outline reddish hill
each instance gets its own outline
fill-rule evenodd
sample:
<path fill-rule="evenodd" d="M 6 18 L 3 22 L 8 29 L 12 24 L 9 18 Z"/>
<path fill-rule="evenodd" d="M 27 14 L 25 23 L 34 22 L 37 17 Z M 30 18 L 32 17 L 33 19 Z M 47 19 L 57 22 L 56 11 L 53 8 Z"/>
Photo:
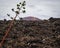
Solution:
<path fill-rule="evenodd" d="M 40 19 L 35 17 L 29 16 L 28 17 L 24 17 L 23 20 L 32 21 L 39 21 Z"/>

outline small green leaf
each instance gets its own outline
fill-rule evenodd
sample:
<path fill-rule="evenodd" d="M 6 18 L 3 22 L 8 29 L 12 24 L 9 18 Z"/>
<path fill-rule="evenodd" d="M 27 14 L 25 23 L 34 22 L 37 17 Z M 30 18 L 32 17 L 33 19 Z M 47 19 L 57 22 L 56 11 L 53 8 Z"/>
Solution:
<path fill-rule="evenodd" d="M 26 5 L 25 0 L 22 4 L 22 6 L 25 6 Z"/>
<path fill-rule="evenodd" d="M 10 18 L 13 19 L 13 17 Z"/>
<path fill-rule="evenodd" d="M 20 6 L 18 3 L 17 6 Z"/>
<path fill-rule="evenodd" d="M 22 6 L 25 6 L 25 4 L 22 4 Z"/>
<path fill-rule="evenodd" d="M 7 14 L 7 16 L 10 16 L 10 14 Z"/>
<path fill-rule="evenodd" d="M 22 2 L 18 3 L 21 4 L 21 3 Z"/>
<path fill-rule="evenodd" d="M 23 3 L 26 3 L 26 1 L 23 1 Z"/>
<path fill-rule="evenodd" d="M 22 8 L 25 9 L 25 7 Z"/>
<path fill-rule="evenodd" d="M 20 8 L 18 7 L 16 8 L 20 10 Z"/>
<path fill-rule="evenodd" d="M 11 10 L 14 11 L 13 7 Z"/>
<path fill-rule="evenodd" d="M 16 14 L 19 14 L 19 11 L 15 11 Z"/>
<path fill-rule="evenodd" d="M 21 12 L 25 13 L 27 11 L 24 10 Z"/>

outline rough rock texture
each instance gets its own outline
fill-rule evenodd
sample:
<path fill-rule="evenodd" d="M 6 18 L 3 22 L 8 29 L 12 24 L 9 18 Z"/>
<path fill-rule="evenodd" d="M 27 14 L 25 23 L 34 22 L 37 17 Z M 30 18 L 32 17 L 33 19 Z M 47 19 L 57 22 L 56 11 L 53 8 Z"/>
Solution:
<path fill-rule="evenodd" d="M 14 25 L 11 29 L 6 39 L 5 40 L 4 44 L 3 44 L 2 48 L 60 48 L 60 19 L 55 19 L 57 18 L 53 19 L 55 18 L 50 19 L 52 18 L 48 19 L 50 20 L 46 20 L 34 21 L 22 21 L 16 20 L 14 23 Z M 8 27 L 10 22 L 10 21 L 3 20 L 5 21 L 0 20 L 0 43 L 2 39 L 2 38 L 5 34 L 5 31 L 8 29 L 6 28 L 10 28 Z"/>

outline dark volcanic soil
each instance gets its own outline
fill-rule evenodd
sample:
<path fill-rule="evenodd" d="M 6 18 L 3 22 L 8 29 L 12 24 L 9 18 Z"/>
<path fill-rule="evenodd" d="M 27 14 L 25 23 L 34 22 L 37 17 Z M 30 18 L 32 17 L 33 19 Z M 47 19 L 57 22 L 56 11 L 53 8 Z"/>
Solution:
<path fill-rule="evenodd" d="M 8 35 L 5 40 L 4 44 L 3 44 L 2 48 L 60 48 L 60 19 L 58 18 L 50 18 L 49 20 L 45 20 L 35 21 L 24 21 L 16 20 L 14 23 L 14 25 L 11 29 Z M 0 19 L 0 43 L 2 39 L 2 38 L 5 34 L 5 32 L 9 27 L 8 26 L 10 25 L 7 25 L 11 22 L 9 21 L 5 21 L 7 20 L 1 21 Z"/>

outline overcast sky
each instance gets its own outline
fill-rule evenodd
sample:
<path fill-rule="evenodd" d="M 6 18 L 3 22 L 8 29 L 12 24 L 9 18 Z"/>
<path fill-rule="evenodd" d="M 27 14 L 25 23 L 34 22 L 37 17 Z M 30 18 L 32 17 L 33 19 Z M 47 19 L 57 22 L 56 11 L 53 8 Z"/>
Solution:
<path fill-rule="evenodd" d="M 23 17 L 31 16 L 36 17 L 42 19 L 47 19 L 51 17 L 60 18 L 60 0 L 26 0 L 26 13 L 25 14 L 21 14 L 18 16 Z M 5 14 L 9 13 L 7 14 L 12 14 L 10 15 L 14 17 L 15 15 L 11 10 L 12 8 L 16 8 L 16 4 L 24 0 L 0 0 L 0 19 L 5 19 L 3 18 L 7 19 L 11 19 Z M 18 17 L 17 16 L 17 18 L 18 18 Z"/>

